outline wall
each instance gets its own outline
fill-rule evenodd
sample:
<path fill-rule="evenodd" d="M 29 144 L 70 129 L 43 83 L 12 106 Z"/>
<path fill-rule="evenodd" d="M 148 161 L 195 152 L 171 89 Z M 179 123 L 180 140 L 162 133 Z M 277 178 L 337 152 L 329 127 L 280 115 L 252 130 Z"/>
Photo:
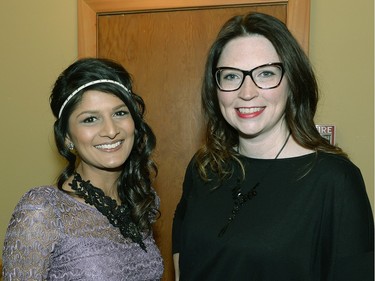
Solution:
<path fill-rule="evenodd" d="M 312 0 L 310 48 L 310 57 L 316 72 L 321 90 L 321 97 L 316 118 L 316 124 L 336 124 L 337 133 L 336 138 L 337 142 L 349 155 L 351 159 L 362 171 L 372 205 L 374 207 L 374 0 L 365 0 L 360 2 L 333 0 L 329 1 L 319 0 Z"/>
<path fill-rule="evenodd" d="M 23 193 L 31 187 L 46 184 L 52 183 L 63 165 L 54 149 L 54 141 L 52 127 L 54 120 L 49 108 L 49 96 L 52 85 L 61 71 L 77 58 L 77 9 L 75 0 L 53 1 L 49 0 L 27 1 L 0 0 L 0 7 L 0 135 L 0 185 L 1 189 L 0 202 L 0 252 L 2 253 L 3 238 L 13 209 Z"/>
<path fill-rule="evenodd" d="M 0 4 L 0 120 L 0 184 L 1 188 L 0 207 L 0 244 L 2 246 L 7 224 L 13 209 L 21 196 L 25 191 L 34 186 L 52 183 L 63 165 L 55 151 L 52 130 L 54 120 L 49 110 L 48 99 L 52 85 L 59 73 L 77 58 L 77 16 L 76 1 L 53 1 L 49 0 L 29 1 L 19 1 L 3 0 Z M 312 0 L 310 54 L 322 91 L 322 97 L 316 121 L 320 124 L 333 124 L 337 126 L 337 141 L 350 155 L 352 159 L 362 170 L 372 204 L 374 193 L 374 33 L 374 0 L 362 0 L 360 6 L 353 1 L 327 0 Z"/>

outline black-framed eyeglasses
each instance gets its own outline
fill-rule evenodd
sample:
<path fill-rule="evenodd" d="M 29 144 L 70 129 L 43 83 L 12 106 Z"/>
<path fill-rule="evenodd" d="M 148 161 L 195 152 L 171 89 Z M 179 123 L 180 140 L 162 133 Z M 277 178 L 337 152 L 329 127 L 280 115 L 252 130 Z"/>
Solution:
<path fill-rule="evenodd" d="M 249 75 L 256 86 L 261 89 L 271 89 L 275 88 L 279 86 L 282 80 L 285 71 L 281 62 L 276 62 L 258 66 L 248 71 L 230 67 L 220 67 L 216 68 L 214 76 L 215 76 L 215 80 L 218 87 L 221 91 L 235 91 L 239 89 L 242 85 L 244 81 L 246 76 Z"/>

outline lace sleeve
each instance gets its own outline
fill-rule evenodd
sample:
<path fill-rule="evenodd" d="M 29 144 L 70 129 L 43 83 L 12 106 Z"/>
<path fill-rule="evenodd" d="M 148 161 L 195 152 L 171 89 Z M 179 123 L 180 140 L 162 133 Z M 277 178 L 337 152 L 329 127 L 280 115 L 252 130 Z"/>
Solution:
<path fill-rule="evenodd" d="M 3 258 L 3 275 L 4 280 L 45 280 L 47 275 L 52 251 L 58 238 L 58 222 L 54 211 L 53 204 L 49 203 L 47 188 L 38 188 L 30 191 L 24 195 L 16 207 L 9 223 L 4 243 Z"/>

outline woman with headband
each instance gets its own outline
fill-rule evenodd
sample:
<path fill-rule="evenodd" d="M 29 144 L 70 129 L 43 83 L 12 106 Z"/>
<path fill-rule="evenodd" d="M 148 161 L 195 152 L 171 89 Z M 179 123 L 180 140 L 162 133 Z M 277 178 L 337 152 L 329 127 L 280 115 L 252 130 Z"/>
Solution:
<path fill-rule="evenodd" d="M 10 221 L 6 235 L 3 254 L 3 280 L 160 280 L 163 272 L 163 261 L 152 234 L 152 225 L 158 215 L 159 200 L 152 187 L 152 181 L 157 172 L 157 168 L 151 157 L 156 142 L 154 134 L 144 119 L 145 106 L 141 97 L 132 92 L 132 83 L 130 75 L 121 65 L 109 60 L 88 58 L 79 60 L 71 65 L 58 77 L 50 97 L 50 105 L 53 113 L 57 119 L 54 125 L 55 139 L 58 151 L 69 163 L 58 178 L 56 186 L 45 186 L 33 188 L 24 195 L 16 207 Z"/>

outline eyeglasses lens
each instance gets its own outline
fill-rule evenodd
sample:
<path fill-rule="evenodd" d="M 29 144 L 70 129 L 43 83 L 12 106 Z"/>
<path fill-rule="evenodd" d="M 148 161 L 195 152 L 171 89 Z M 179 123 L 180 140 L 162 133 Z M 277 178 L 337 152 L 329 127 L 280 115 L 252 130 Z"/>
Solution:
<path fill-rule="evenodd" d="M 219 88 L 224 91 L 234 91 L 239 89 L 242 85 L 244 80 L 247 75 L 251 76 L 252 79 L 256 86 L 262 89 L 269 89 L 277 87 L 281 81 L 283 75 L 283 71 L 281 66 L 277 65 L 266 65 L 254 69 L 250 71 L 244 71 L 239 69 L 231 68 L 221 68 L 216 71 L 216 81 Z"/>

